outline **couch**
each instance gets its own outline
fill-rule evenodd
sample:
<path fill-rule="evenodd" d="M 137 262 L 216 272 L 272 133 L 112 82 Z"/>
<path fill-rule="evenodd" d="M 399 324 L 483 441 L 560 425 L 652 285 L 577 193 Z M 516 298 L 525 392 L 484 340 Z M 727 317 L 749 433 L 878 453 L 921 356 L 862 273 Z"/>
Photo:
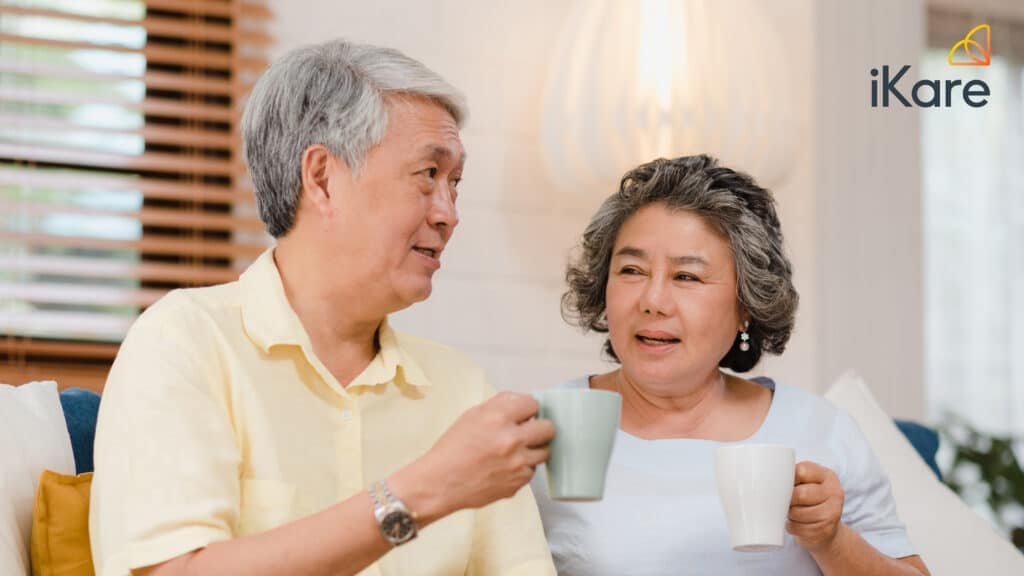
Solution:
<path fill-rule="evenodd" d="M 60 393 L 60 401 L 63 408 L 75 458 L 76 473 L 93 472 L 93 458 L 92 449 L 100 400 L 100 396 L 94 392 L 82 389 L 67 389 Z M 939 436 L 933 429 L 912 421 L 898 419 L 893 422 L 929 468 L 940 481 L 942 477 L 936 459 L 939 443 Z"/>
<path fill-rule="evenodd" d="M 851 414 L 862 429 L 891 478 L 896 499 L 913 541 L 935 575 L 951 574 L 1024 575 L 1024 557 L 965 505 L 940 482 L 941 475 L 935 459 L 940 439 L 935 431 L 914 422 L 890 419 L 878 406 L 866 385 L 853 375 L 843 377 L 825 396 Z M 73 472 L 79 474 L 93 471 L 93 445 L 101 396 L 88 390 L 69 389 L 59 393 L 59 403 L 73 455 Z M 0 548 L 0 554 L 11 553 Z"/>
<path fill-rule="evenodd" d="M 1024 576 L 1024 555 L 986 521 L 962 502 L 959 497 L 935 477 L 933 462 L 924 463 L 916 443 L 917 427 L 897 426 L 878 404 L 865 382 L 853 374 L 845 374 L 824 396 L 851 415 L 860 427 L 889 477 L 901 518 L 906 524 L 909 537 L 934 576 L 974 576 Z"/>

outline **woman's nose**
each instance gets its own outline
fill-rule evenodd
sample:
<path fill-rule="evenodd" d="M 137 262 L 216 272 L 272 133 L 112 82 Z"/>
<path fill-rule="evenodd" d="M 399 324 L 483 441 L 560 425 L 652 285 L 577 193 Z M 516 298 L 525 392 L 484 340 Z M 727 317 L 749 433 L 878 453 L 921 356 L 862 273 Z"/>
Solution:
<path fill-rule="evenodd" d="M 643 313 L 655 315 L 667 315 L 669 310 L 670 304 L 668 296 L 668 291 L 663 283 L 656 280 L 650 280 L 646 284 L 642 294 L 640 302 Z"/>

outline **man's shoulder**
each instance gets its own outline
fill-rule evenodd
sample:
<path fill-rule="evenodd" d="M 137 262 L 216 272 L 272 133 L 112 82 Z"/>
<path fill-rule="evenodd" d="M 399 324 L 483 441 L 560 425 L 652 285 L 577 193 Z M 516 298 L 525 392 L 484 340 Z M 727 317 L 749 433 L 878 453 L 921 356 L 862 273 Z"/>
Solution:
<path fill-rule="evenodd" d="M 478 365 L 466 354 L 454 347 L 422 337 L 395 330 L 396 340 L 401 350 L 428 372 L 428 377 L 441 373 L 455 373 L 469 377 L 484 379 L 483 369 Z"/>
<path fill-rule="evenodd" d="M 194 331 L 197 323 L 217 323 L 224 314 L 239 305 L 239 288 L 237 281 L 229 283 L 199 288 L 176 289 L 169 292 L 144 311 L 135 324 L 142 326 L 182 327 Z"/>

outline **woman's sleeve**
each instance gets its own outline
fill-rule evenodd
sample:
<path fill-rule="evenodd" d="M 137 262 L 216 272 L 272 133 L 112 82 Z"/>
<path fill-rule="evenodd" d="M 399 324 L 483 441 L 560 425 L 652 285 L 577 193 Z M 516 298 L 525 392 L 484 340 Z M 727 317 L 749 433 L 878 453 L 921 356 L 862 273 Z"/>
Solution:
<path fill-rule="evenodd" d="M 845 495 L 842 517 L 842 521 L 853 529 L 880 552 L 894 558 L 900 558 L 916 554 L 908 537 L 904 523 L 900 520 L 889 479 L 862 432 L 852 417 L 840 410 L 837 416 L 837 437 L 842 465 L 839 476 Z"/>

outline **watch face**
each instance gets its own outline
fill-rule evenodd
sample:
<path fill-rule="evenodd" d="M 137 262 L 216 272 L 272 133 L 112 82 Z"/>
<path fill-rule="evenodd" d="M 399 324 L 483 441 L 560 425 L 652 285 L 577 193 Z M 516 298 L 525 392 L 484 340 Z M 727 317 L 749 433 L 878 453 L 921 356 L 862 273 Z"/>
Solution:
<path fill-rule="evenodd" d="M 413 538 L 416 533 L 416 529 L 414 521 L 411 515 L 403 511 L 397 510 L 389 513 L 385 516 L 381 522 L 382 529 L 386 537 L 393 543 L 403 543 Z"/>

